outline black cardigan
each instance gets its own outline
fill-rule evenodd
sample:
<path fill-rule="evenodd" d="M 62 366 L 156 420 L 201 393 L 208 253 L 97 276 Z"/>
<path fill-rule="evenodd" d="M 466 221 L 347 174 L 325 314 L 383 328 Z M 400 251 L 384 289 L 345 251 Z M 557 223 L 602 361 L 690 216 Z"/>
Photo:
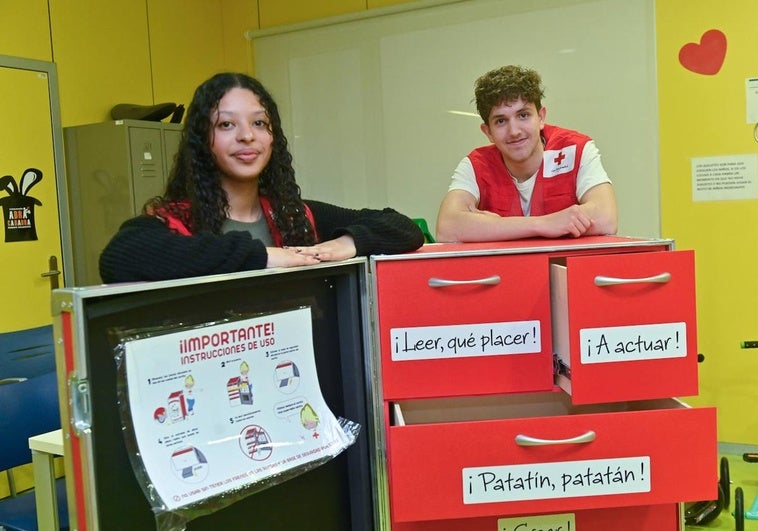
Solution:
<path fill-rule="evenodd" d="M 148 215 L 141 215 L 124 222 L 100 255 L 99 269 L 102 280 L 106 283 L 173 279 L 266 268 L 268 258 L 266 248 L 260 240 L 254 240 L 248 232 L 234 231 L 219 235 L 207 233 L 185 236 L 172 232 L 163 221 Z M 424 242 L 424 237 L 418 226 L 409 218 L 389 208 L 378 210 L 369 209 L 353 210 L 317 201 L 305 201 L 312 211 L 320 241 L 330 240 L 346 234 L 353 236 L 358 257 L 373 254 L 395 254 L 417 250 Z"/>

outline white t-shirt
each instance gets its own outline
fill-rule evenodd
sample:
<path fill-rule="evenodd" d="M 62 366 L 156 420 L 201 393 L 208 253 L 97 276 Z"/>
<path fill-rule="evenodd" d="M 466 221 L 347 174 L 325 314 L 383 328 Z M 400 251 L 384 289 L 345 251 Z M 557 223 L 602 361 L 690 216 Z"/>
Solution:
<path fill-rule="evenodd" d="M 599 152 L 593 141 L 588 141 L 583 150 L 577 177 L 576 189 L 577 201 L 590 189 L 599 184 L 611 182 L 601 163 Z M 478 203 L 480 199 L 480 193 L 472 164 L 467 155 L 461 161 L 454 171 L 448 191 L 455 190 L 463 190 L 469 192 L 475 197 Z M 513 179 L 520 196 L 522 209 L 526 216 L 530 215 L 531 196 L 534 188 L 536 173 L 528 179 L 520 183 Z"/>

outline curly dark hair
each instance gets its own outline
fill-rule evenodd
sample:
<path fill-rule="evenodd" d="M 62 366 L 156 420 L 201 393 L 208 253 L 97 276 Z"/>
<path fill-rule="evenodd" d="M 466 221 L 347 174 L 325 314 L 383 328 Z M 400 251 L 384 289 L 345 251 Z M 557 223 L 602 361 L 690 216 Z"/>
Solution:
<path fill-rule="evenodd" d="M 188 109 L 180 143 L 163 197 L 156 198 L 146 205 L 146 210 L 168 210 L 183 221 L 194 232 L 208 231 L 220 235 L 222 226 L 228 215 L 229 203 L 226 193 L 221 185 L 221 176 L 210 147 L 215 112 L 222 97 L 232 88 L 241 88 L 250 90 L 258 97 L 269 118 L 273 142 L 271 158 L 259 177 L 259 194 L 266 196 L 272 205 L 274 222 L 279 230 L 284 245 L 312 245 L 316 238 L 314 229 L 307 217 L 299 186 L 296 182 L 292 159 L 282 127 L 277 105 L 270 94 L 258 80 L 241 73 L 218 73 L 203 83 L 196 89 Z"/>
<path fill-rule="evenodd" d="M 541 110 L 541 100 L 544 96 L 541 77 L 535 70 L 515 65 L 509 65 L 492 70 L 479 77 L 475 83 L 475 100 L 478 112 L 484 123 L 488 123 L 490 113 L 493 108 L 503 103 L 515 101 L 520 98 L 529 103 L 533 103 L 537 110 Z"/>

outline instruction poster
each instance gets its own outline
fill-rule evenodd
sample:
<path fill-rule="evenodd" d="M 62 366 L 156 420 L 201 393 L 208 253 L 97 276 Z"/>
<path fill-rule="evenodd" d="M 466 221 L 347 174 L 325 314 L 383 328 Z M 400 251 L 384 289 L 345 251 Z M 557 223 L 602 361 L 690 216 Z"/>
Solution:
<path fill-rule="evenodd" d="M 305 308 L 243 320 L 205 326 L 126 342 L 124 348 L 130 411 L 137 443 L 144 466 L 154 488 L 169 510 L 178 508 L 267 478 L 324 457 L 335 455 L 350 444 L 347 436 L 325 403 L 318 382 L 314 357 L 310 309 Z"/>

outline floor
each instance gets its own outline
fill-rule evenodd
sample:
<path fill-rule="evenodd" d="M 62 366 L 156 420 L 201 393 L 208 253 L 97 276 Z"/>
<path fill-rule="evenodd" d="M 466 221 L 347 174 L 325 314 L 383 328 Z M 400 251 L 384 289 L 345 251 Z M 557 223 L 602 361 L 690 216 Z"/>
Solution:
<path fill-rule="evenodd" d="M 741 455 L 726 455 L 729 462 L 729 472 L 731 483 L 730 505 L 714 520 L 707 525 L 699 526 L 687 526 L 686 530 L 711 530 L 736 531 L 736 522 L 733 515 L 734 507 L 734 492 L 737 487 L 741 487 L 744 495 L 744 507 L 746 512 L 750 512 L 755 502 L 756 506 L 754 512 L 758 515 L 758 471 L 758 463 L 748 463 L 743 460 Z M 744 519 L 744 531 L 758 531 L 758 519 Z"/>

